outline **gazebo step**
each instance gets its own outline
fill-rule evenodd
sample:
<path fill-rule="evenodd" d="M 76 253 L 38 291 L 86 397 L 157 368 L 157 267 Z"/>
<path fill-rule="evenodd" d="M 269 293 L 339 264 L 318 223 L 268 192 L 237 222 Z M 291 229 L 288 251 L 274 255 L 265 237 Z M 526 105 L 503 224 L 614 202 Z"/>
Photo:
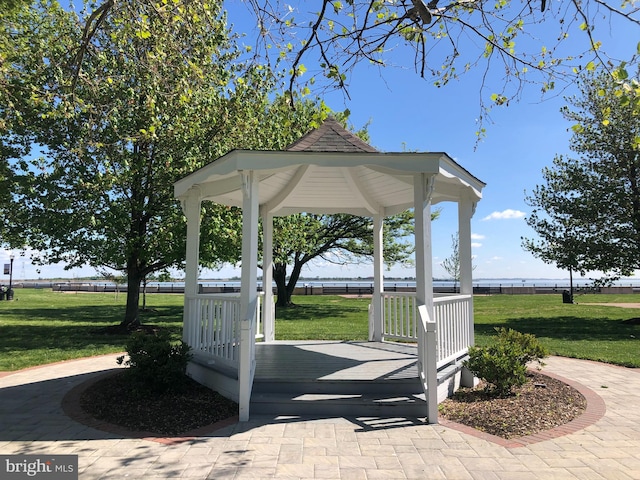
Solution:
<path fill-rule="evenodd" d="M 354 380 L 341 380 L 269 379 L 260 378 L 254 380 L 252 391 L 259 394 L 274 393 L 287 393 L 292 395 L 315 394 L 334 394 L 338 395 L 351 394 L 373 394 L 394 395 L 421 394 L 422 390 L 418 379 L 386 380 L 382 381 Z"/>
<path fill-rule="evenodd" d="M 385 416 L 404 416 L 413 417 L 425 416 L 427 412 L 425 398 L 417 379 L 408 379 L 392 381 L 330 381 L 326 380 L 310 381 L 266 381 L 262 379 L 254 383 L 250 409 L 254 413 L 284 415 Z"/>
<path fill-rule="evenodd" d="M 405 395 L 393 396 L 366 394 L 312 394 L 292 395 L 285 393 L 264 393 L 252 395 L 250 411 L 257 414 L 284 415 L 311 415 L 338 416 L 423 417 L 427 415 L 427 406 L 424 396 Z"/>
<path fill-rule="evenodd" d="M 418 378 L 408 378 L 368 380 L 312 380 L 292 377 L 287 379 L 279 378 L 261 378 L 254 381 L 250 408 L 251 412 L 258 414 L 283 415 L 317 415 L 340 416 L 423 417 L 427 416 L 427 402 Z M 461 365 L 456 363 L 438 371 L 439 397 L 443 396 L 441 390 L 450 390 Z"/>

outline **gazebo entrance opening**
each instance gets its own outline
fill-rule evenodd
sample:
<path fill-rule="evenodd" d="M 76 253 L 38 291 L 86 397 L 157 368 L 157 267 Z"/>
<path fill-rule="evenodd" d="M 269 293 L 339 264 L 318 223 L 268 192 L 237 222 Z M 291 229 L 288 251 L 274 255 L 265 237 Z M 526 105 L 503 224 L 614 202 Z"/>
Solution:
<path fill-rule="evenodd" d="M 344 213 L 372 217 L 374 221 L 374 284 L 370 315 L 369 339 L 373 342 L 394 339 L 415 342 L 416 355 L 414 380 L 420 384 L 425 396 L 425 414 L 431 423 L 437 421 L 438 389 L 445 394 L 452 389 L 451 382 L 438 385 L 438 371 L 443 372 L 452 364 L 459 373 L 459 361 L 473 341 L 473 312 L 470 220 L 484 184 L 443 153 L 380 153 L 341 127 L 335 120 L 330 119 L 283 152 L 235 150 L 175 183 L 175 196 L 181 200 L 188 221 L 184 318 L 184 340 L 193 348 L 195 357 L 191 370 L 193 377 L 239 402 L 241 421 L 249 418 L 257 362 L 266 362 L 256 351 L 256 338 L 264 339 L 265 345 L 274 343 L 273 291 L 269 287 L 259 296 L 257 278 L 258 250 L 258 219 L 263 221 L 263 286 L 272 285 L 273 216 L 296 213 Z M 198 256 L 201 203 L 204 199 L 243 208 L 241 293 L 235 296 L 199 293 L 198 284 Z M 445 201 L 456 202 L 458 206 L 460 277 L 460 295 L 434 298 L 432 282 L 431 237 L 431 205 Z M 413 207 L 415 213 L 416 293 L 384 292 L 382 236 L 384 218 Z M 296 364 L 291 364 L 289 374 L 295 371 Z"/>

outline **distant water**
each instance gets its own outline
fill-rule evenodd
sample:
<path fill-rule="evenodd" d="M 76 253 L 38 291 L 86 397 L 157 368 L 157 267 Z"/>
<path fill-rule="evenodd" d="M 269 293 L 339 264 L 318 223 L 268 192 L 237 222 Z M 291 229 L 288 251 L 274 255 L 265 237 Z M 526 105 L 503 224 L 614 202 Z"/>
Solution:
<path fill-rule="evenodd" d="M 569 278 L 565 279 L 479 279 L 473 281 L 473 287 L 552 287 L 563 288 L 569 286 Z M 297 282 L 298 287 L 310 286 L 314 287 L 327 286 L 346 286 L 356 288 L 360 287 L 364 288 L 373 286 L 373 279 L 338 280 L 330 279 L 326 280 L 318 279 L 308 280 L 302 279 Z M 56 284 L 71 284 L 114 285 L 114 283 L 96 280 L 91 281 L 71 280 L 47 281 L 24 281 L 25 284 L 49 285 Z M 219 280 L 203 279 L 198 282 L 205 287 L 240 287 L 240 280 Z M 415 280 L 396 279 L 398 280 L 384 280 L 385 287 L 415 287 Z M 185 282 L 178 281 L 174 282 L 150 282 L 146 285 L 152 287 L 183 287 Z M 626 278 L 612 283 L 616 286 L 640 286 L 640 278 Z M 593 280 L 583 278 L 573 279 L 573 287 L 583 287 L 593 285 Z M 458 283 L 444 280 L 434 280 L 433 285 L 437 287 L 452 287 Z M 262 281 L 258 281 L 258 285 L 262 285 Z"/>
<path fill-rule="evenodd" d="M 507 287 L 560 287 L 569 286 L 570 281 L 568 279 L 480 279 L 472 281 L 474 286 Z M 300 280 L 297 285 L 301 287 L 306 286 L 342 286 L 347 285 L 355 287 L 367 287 L 373 285 L 373 280 L 369 279 L 365 280 L 360 279 L 354 280 Z M 202 280 L 198 283 L 200 283 L 206 286 L 240 286 L 240 281 Z M 415 280 L 384 280 L 384 286 L 409 287 L 415 287 L 416 283 Z M 640 278 L 636 279 L 624 279 L 614 282 L 613 285 L 620 286 L 640 286 Z M 444 280 L 434 280 L 432 284 L 436 287 L 452 287 L 458 284 L 458 282 Z M 574 287 L 589 286 L 593 284 L 593 280 L 581 278 L 577 279 L 573 278 L 573 283 Z"/>

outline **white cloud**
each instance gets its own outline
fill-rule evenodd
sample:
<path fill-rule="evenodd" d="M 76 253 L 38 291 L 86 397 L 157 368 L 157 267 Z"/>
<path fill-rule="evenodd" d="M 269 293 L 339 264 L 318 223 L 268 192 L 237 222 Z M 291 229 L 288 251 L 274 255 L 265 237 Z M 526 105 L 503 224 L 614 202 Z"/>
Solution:
<path fill-rule="evenodd" d="M 482 219 L 483 221 L 490 220 L 515 219 L 523 218 L 526 214 L 522 211 L 510 209 L 506 209 L 501 212 L 496 211 L 487 216 Z"/>
<path fill-rule="evenodd" d="M 485 261 L 486 264 L 492 264 L 495 262 L 499 262 L 504 259 L 503 258 L 503 257 L 498 256 L 494 256 L 486 260 Z"/>
<path fill-rule="evenodd" d="M 478 234 L 472 233 L 471 235 L 471 239 L 474 240 L 483 240 L 485 237 L 485 235 Z"/>
<path fill-rule="evenodd" d="M 474 242 L 471 243 L 472 248 L 478 248 L 482 247 L 482 243 Z"/>

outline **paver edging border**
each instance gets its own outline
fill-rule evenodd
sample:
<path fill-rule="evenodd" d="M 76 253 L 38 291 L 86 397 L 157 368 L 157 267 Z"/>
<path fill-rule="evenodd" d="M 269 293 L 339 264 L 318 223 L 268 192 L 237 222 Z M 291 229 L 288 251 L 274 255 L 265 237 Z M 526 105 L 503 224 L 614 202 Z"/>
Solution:
<path fill-rule="evenodd" d="M 483 439 L 507 448 L 517 448 L 557 438 L 577 432 L 599 421 L 606 414 L 606 406 L 604 401 L 599 395 L 589 388 L 584 385 L 556 374 L 549 372 L 543 372 L 543 375 L 556 379 L 574 388 L 585 397 L 587 404 L 585 411 L 580 415 L 569 422 L 535 434 L 508 439 L 480 431 L 472 427 L 448 420 L 444 419 L 440 419 L 439 423 L 443 426 Z"/>

